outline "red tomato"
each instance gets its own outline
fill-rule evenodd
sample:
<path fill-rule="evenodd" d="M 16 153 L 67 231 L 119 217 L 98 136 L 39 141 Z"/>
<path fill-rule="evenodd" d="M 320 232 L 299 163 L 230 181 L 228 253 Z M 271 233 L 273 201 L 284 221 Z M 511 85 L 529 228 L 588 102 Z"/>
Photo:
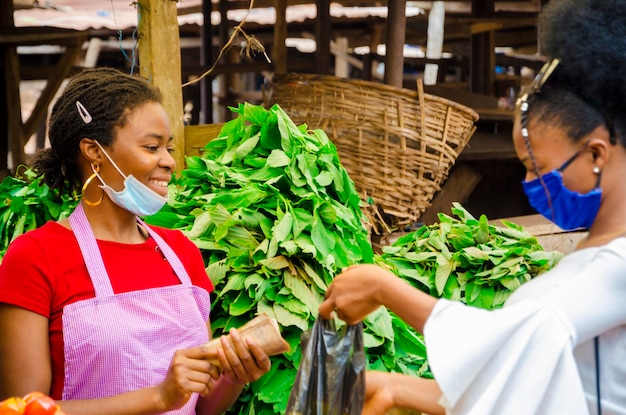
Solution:
<path fill-rule="evenodd" d="M 59 408 L 55 401 L 50 397 L 40 392 L 32 392 L 23 397 L 26 404 L 23 414 L 26 415 L 55 415 Z"/>
<path fill-rule="evenodd" d="M 23 414 L 24 409 L 26 405 L 24 401 L 21 397 L 12 397 L 0 402 L 0 415 L 12 415 Z"/>

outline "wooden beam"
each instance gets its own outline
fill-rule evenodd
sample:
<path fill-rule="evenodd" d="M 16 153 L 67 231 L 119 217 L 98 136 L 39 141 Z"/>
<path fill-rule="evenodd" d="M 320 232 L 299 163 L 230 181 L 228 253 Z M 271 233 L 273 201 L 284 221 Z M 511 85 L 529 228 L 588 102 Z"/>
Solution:
<path fill-rule="evenodd" d="M 138 27 L 139 37 L 139 57 L 140 73 L 162 91 L 163 97 L 163 106 L 169 117 L 171 132 L 174 138 L 173 143 L 177 150 L 173 155 L 179 169 L 184 168 L 184 136 L 182 86 L 179 28 L 177 17 L 176 2 L 159 0 L 140 0 L 137 5 L 139 21 Z"/>
<path fill-rule="evenodd" d="M 441 190 L 436 193 L 433 199 L 431 206 L 420 216 L 419 221 L 427 225 L 438 222 L 438 213 L 444 213 L 450 215 L 451 211 L 452 202 L 464 203 L 482 178 L 480 174 L 469 166 L 465 164 L 457 164 L 451 169 L 450 173 Z"/>

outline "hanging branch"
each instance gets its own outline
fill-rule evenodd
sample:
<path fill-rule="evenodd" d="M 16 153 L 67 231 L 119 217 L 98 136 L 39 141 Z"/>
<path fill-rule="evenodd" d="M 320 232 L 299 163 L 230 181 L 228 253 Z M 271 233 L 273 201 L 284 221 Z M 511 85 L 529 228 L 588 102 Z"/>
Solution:
<path fill-rule="evenodd" d="M 214 64 L 199 77 L 195 79 L 182 84 L 182 87 L 188 86 L 201 80 L 213 72 L 215 68 L 222 58 L 225 52 L 232 47 L 239 33 L 243 36 L 245 40 L 240 53 L 243 57 L 244 53 L 249 60 L 253 54 L 260 53 L 262 52 L 268 62 L 271 63 L 271 61 L 267 54 L 263 45 L 260 41 L 253 36 L 248 35 L 243 29 L 243 26 L 247 19 L 253 7 L 254 0 L 251 0 L 249 8 L 247 13 L 240 23 L 234 27 L 233 32 L 226 43 L 221 49 Z"/>

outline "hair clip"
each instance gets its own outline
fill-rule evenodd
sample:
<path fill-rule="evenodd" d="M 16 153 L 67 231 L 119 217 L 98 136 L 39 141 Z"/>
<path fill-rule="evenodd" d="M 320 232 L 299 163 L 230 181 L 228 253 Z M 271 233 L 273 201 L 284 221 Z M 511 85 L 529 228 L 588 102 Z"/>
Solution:
<path fill-rule="evenodd" d="M 80 101 L 76 100 L 76 105 L 78 112 L 82 119 L 85 124 L 89 124 L 92 120 L 93 119 L 89 112 L 87 110 Z"/>

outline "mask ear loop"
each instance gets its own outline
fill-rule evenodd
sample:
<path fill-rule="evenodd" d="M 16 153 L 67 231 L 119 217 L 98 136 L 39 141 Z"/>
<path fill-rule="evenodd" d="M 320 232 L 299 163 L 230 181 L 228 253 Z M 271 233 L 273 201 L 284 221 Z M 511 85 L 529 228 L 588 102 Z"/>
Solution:
<path fill-rule="evenodd" d="M 528 102 L 529 94 L 525 94 L 520 100 L 520 120 L 521 134 L 530 159 L 533 166 L 534 172 L 541 184 L 547 197 L 548 206 L 549 206 L 553 222 L 555 222 L 555 216 L 551 199 L 551 195 L 539 170 L 530 144 L 528 128 L 528 112 L 529 104 Z"/>
<path fill-rule="evenodd" d="M 100 198 L 96 202 L 92 202 L 87 199 L 85 195 L 86 190 L 89 185 L 98 175 L 100 168 L 99 164 L 92 161 L 91 166 L 94 173 L 86 180 L 82 187 L 81 194 L 81 198 L 83 202 L 89 206 L 98 206 L 102 201 L 104 196 L 104 192 L 105 191 L 101 190 L 102 193 Z"/>
<path fill-rule="evenodd" d="M 116 164 L 111 158 L 101 145 L 97 140 L 94 140 L 95 142 L 102 151 L 106 157 L 113 166 L 119 173 L 125 180 L 127 177 L 120 169 Z"/>

